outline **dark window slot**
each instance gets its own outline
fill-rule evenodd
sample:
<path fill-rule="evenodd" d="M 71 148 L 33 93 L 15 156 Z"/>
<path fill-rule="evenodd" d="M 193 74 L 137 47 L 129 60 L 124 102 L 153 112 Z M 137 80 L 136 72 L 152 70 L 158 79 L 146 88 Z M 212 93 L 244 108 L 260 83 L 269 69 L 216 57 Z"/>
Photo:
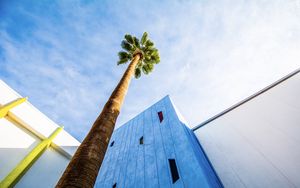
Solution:
<path fill-rule="evenodd" d="M 162 111 L 159 111 L 158 114 L 160 122 L 164 121 L 163 120 L 163 115 Z"/>
<path fill-rule="evenodd" d="M 116 188 L 117 187 L 117 183 L 113 184 L 112 188 Z"/>
<path fill-rule="evenodd" d="M 179 179 L 179 175 L 175 159 L 168 159 L 169 163 L 170 171 L 171 171 L 172 181 L 174 183 Z"/>
<path fill-rule="evenodd" d="M 114 141 L 112 141 L 110 145 L 111 148 L 114 144 Z"/>
<path fill-rule="evenodd" d="M 143 135 L 141 138 L 140 136 L 139 143 L 141 145 L 145 144 L 144 143 L 144 140 Z"/>

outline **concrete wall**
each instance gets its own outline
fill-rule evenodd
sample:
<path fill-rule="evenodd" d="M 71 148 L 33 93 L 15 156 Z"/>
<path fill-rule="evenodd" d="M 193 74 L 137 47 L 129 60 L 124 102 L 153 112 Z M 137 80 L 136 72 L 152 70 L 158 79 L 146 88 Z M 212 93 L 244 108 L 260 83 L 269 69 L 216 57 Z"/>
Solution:
<path fill-rule="evenodd" d="M 117 183 L 117 187 L 174 187 L 222 187 L 198 144 L 196 139 L 193 134 L 179 119 L 168 96 L 149 108 L 122 126 L 113 133 L 110 143 L 114 142 L 113 146 L 108 148 L 106 155 L 97 178 L 96 187 L 112 187 L 114 183 Z M 176 160 L 180 178 L 174 184 L 172 181 L 168 159 L 172 159 Z M 164 118 L 160 123 L 157 112 L 162 111 Z M 143 136 L 144 138 L 144 144 L 140 145 L 138 139 Z"/>
<path fill-rule="evenodd" d="M 288 78 L 271 88 L 239 106 L 226 113 L 215 118 L 201 127 L 194 131 L 212 163 L 225 187 L 253 187 L 251 188 L 259 187 L 263 188 L 268 187 L 276 188 L 289 187 L 300 187 L 300 149 L 299 145 L 300 141 L 300 74 L 298 70 Z"/>

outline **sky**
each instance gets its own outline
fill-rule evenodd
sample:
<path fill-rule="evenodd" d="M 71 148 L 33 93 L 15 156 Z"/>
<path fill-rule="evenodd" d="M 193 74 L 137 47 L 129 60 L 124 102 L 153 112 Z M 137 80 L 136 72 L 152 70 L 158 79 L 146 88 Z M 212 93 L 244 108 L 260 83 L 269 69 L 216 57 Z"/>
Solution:
<path fill-rule="evenodd" d="M 109 0 L 105 1 L 49 0 L 32 1 L 0 0 L 0 78 L 23 96 L 28 96 L 30 102 L 58 124 L 63 125 L 70 134 L 82 141 L 125 70 L 127 65 L 117 66 L 117 54 L 121 49 L 120 44 L 125 34 L 129 33 L 141 37 L 144 31 L 148 32 L 160 52 L 161 61 L 150 75 L 144 75 L 139 80 L 133 79 L 117 122 L 117 128 L 168 94 L 191 128 L 247 97 L 300 67 L 300 0 L 238 0 L 221 0 L 217 1 L 199 0 L 176 1 L 142 0 Z"/>

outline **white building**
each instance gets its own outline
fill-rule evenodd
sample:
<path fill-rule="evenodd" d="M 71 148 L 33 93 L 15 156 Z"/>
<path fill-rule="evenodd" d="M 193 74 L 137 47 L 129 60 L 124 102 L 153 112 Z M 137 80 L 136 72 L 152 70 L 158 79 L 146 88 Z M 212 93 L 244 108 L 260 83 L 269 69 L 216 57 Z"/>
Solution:
<path fill-rule="evenodd" d="M 0 187 L 20 187 L 24 188 L 41 187 L 54 187 L 70 160 L 73 154 L 80 143 L 73 137 L 52 121 L 27 101 L 27 98 L 23 98 L 17 93 L 2 81 L 0 79 Z"/>
<path fill-rule="evenodd" d="M 300 187 L 300 99 L 300 69 L 299 69 L 266 88 L 206 121 L 193 130 L 225 187 L 275 188 Z"/>

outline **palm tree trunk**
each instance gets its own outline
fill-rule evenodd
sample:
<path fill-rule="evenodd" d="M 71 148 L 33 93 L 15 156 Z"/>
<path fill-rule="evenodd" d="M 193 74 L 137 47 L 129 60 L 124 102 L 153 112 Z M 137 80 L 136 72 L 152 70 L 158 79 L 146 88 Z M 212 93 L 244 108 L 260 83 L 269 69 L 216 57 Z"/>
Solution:
<path fill-rule="evenodd" d="M 57 188 L 66 187 L 77 187 L 92 188 L 94 185 L 108 145 L 110 139 L 115 126 L 115 123 L 118 116 L 130 83 L 132 77 L 134 73 L 136 65 L 137 65 L 140 58 L 140 54 L 136 54 L 121 79 L 119 83 L 111 95 L 109 99 L 105 105 L 101 113 L 96 120 L 88 134 L 83 141 L 72 158 L 70 162 L 56 186 Z"/>

